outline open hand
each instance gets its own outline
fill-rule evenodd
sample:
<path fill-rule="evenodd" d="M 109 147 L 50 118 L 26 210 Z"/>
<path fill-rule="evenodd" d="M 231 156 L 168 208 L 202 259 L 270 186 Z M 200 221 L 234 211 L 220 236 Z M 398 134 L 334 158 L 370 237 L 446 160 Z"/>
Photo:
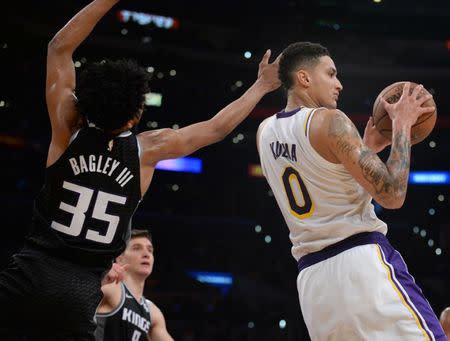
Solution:
<path fill-rule="evenodd" d="M 371 115 L 365 127 L 363 139 L 364 144 L 374 151 L 376 153 L 380 152 L 386 147 L 391 144 L 391 141 L 380 133 L 374 124 L 373 118 Z"/>
<path fill-rule="evenodd" d="M 411 87 L 411 83 L 407 81 L 404 85 L 402 94 L 399 100 L 394 103 L 389 103 L 383 98 L 380 99 L 391 120 L 400 120 L 409 124 L 413 125 L 422 114 L 432 112 L 436 109 L 434 106 L 421 107 L 425 102 L 432 98 L 432 94 L 420 95 L 423 90 L 423 85 L 419 85 L 414 88 L 412 92 L 410 91 Z"/>
<path fill-rule="evenodd" d="M 258 81 L 264 88 L 268 92 L 272 91 L 276 89 L 281 85 L 281 81 L 279 79 L 278 75 L 279 65 L 279 61 L 281 57 L 281 54 L 277 57 L 273 63 L 268 63 L 271 55 L 271 51 L 269 48 L 265 53 L 259 65 L 258 74 Z"/>

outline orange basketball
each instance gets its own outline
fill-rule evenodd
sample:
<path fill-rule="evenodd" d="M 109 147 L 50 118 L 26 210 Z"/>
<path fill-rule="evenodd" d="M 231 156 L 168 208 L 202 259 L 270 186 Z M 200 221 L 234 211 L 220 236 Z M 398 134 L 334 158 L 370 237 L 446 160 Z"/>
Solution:
<path fill-rule="evenodd" d="M 373 106 L 373 112 L 372 114 L 375 126 L 380 133 L 387 138 L 392 139 L 392 122 L 388 114 L 384 109 L 380 101 L 380 98 L 384 98 L 388 103 L 394 103 L 398 101 L 402 94 L 403 88 L 405 81 L 401 81 L 392 84 L 383 89 L 377 97 Z M 426 113 L 421 115 L 411 129 L 411 140 L 412 144 L 416 144 L 424 140 L 432 131 L 435 125 L 437 117 L 437 106 L 432 97 L 424 103 L 423 106 L 434 106 L 436 109 L 433 113 Z M 410 94 L 418 84 L 410 81 L 411 85 Z M 429 93 L 424 87 L 419 96 L 423 96 Z"/>

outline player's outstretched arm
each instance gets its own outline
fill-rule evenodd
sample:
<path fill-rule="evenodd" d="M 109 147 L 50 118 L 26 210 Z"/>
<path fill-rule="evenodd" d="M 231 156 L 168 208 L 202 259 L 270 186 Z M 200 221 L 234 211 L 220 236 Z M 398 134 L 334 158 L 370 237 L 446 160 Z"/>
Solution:
<path fill-rule="evenodd" d="M 258 78 L 250 88 L 239 98 L 225 107 L 209 120 L 190 125 L 179 130 L 165 129 L 144 132 L 139 135 L 141 146 L 144 153 L 143 161 L 149 165 L 154 165 L 159 161 L 165 159 L 170 159 L 188 155 L 203 147 L 220 141 L 232 131 L 239 124 L 247 117 L 264 95 L 276 89 L 280 86 L 280 82 L 278 78 L 278 68 L 279 56 L 273 63 L 269 63 L 270 54 L 270 50 L 266 51 L 259 65 Z"/>
<path fill-rule="evenodd" d="M 101 290 L 103 294 L 102 300 L 98 306 L 97 305 L 96 313 L 106 314 L 112 312 L 117 308 L 120 303 L 121 299 L 122 291 L 120 283 L 113 282 L 105 284 L 102 283 Z"/>
<path fill-rule="evenodd" d="M 101 18 L 105 15 L 118 0 L 95 0 L 81 10 L 55 35 L 48 45 L 47 60 L 46 95 L 47 105 L 52 128 L 52 144 L 56 149 L 56 155 L 67 147 L 70 137 L 79 124 L 79 118 L 75 109 L 75 97 L 73 93 L 75 86 L 75 67 L 72 59 L 72 55 L 75 50 L 87 37 Z M 48 158 L 52 158 L 51 154 Z"/>
<path fill-rule="evenodd" d="M 150 305 L 150 313 L 152 321 L 151 322 L 151 327 L 148 333 L 149 339 L 153 341 L 173 341 L 173 339 L 167 330 L 164 316 L 159 308 L 155 304 L 151 303 Z"/>
<path fill-rule="evenodd" d="M 421 107 L 430 97 L 426 96 L 418 98 L 421 87 L 417 86 L 410 95 L 410 83 L 407 83 L 399 101 L 394 105 L 382 102 L 393 121 L 393 130 L 392 143 L 390 155 L 386 163 L 382 162 L 375 152 L 364 144 L 355 126 L 345 114 L 337 110 L 331 110 L 326 113 L 324 134 L 327 135 L 323 137 L 327 142 L 330 150 L 352 175 L 373 197 L 379 204 L 386 208 L 398 208 L 403 205 L 406 195 L 410 166 L 411 142 L 410 135 L 412 126 L 420 115 L 426 112 L 432 112 L 434 107 Z"/>

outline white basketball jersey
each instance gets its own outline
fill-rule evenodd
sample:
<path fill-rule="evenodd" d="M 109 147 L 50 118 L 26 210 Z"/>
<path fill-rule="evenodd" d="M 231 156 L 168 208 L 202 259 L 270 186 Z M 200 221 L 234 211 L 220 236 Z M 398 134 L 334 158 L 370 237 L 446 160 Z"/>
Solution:
<path fill-rule="evenodd" d="M 370 195 L 351 175 L 342 164 L 335 164 L 326 160 L 318 154 L 312 146 L 308 138 L 309 128 L 309 123 L 317 108 L 301 108 L 290 112 L 281 112 L 267 119 L 261 129 L 258 142 L 262 170 L 272 190 L 290 231 L 290 239 L 292 243 L 292 254 L 296 260 L 309 253 L 317 251 L 357 233 L 376 231 L 386 234 L 387 230 L 387 225 L 376 216 Z"/>

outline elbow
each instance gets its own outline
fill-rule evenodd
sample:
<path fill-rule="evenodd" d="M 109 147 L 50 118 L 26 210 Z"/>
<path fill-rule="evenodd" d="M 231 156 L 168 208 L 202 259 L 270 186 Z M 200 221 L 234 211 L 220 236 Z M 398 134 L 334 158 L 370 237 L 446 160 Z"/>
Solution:
<path fill-rule="evenodd" d="M 67 50 L 67 46 L 65 46 L 61 40 L 61 38 L 60 40 L 56 34 L 48 44 L 47 46 L 47 50 L 48 54 L 59 54 Z"/>
<path fill-rule="evenodd" d="M 398 209 L 402 207 L 403 206 L 403 202 L 402 202 L 392 201 L 394 202 L 385 203 L 381 205 L 383 208 L 388 209 Z"/>
<path fill-rule="evenodd" d="M 56 50 L 60 49 L 60 44 L 61 46 L 59 39 L 55 35 L 50 41 L 47 46 L 47 50 L 50 52 L 51 51 L 58 51 Z"/>
<path fill-rule="evenodd" d="M 402 207 L 405 201 L 405 196 L 390 196 L 387 198 L 380 198 L 375 200 L 384 208 L 389 209 L 398 209 Z"/>

